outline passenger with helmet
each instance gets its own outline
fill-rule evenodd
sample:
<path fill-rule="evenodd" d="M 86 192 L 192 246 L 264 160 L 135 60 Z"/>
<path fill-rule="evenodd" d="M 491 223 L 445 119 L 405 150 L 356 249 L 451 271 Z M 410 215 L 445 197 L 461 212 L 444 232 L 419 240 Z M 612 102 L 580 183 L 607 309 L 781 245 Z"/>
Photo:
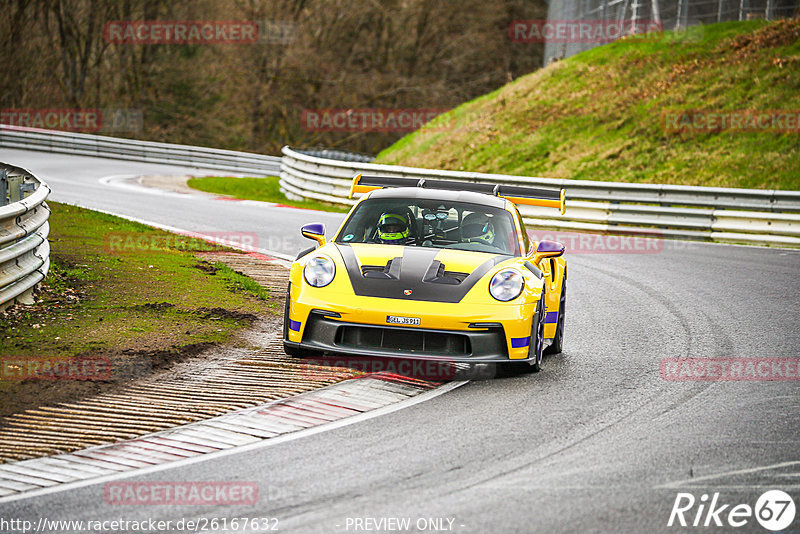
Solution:
<path fill-rule="evenodd" d="M 495 237 L 494 226 L 490 221 L 486 214 L 482 213 L 470 213 L 462 219 L 461 228 L 462 242 L 469 243 L 479 243 L 493 245 Z"/>
<path fill-rule="evenodd" d="M 409 222 L 407 216 L 391 212 L 385 212 L 379 217 L 377 225 L 377 239 L 379 243 L 388 244 L 406 244 L 409 237 Z"/>

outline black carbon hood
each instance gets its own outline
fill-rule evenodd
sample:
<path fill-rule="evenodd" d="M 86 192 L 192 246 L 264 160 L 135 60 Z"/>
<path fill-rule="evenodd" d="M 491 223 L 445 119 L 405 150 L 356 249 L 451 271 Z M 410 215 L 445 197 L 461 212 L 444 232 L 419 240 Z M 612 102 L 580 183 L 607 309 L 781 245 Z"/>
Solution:
<path fill-rule="evenodd" d="M 432 248 L 396 246 L 397 252 L 382 265 L 363 266 L 351 245 L 337 243 L 336 246 L 342 257 L 354 291 L 356 295 L 407 300 L 455 303 L 460 302 L 473 286 L 494 266 L 509 259 L 509 256 L 482 254 L 476 257 L 483 261 L 469 272 L 453 272 L 447 270 L 447 250 Z"/>

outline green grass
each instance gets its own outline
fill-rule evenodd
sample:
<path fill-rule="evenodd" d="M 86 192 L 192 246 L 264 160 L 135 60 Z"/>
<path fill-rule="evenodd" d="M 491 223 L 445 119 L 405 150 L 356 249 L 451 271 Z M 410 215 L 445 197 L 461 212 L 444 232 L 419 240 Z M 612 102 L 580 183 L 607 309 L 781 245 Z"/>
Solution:
<path fill-rule="evenodd" d="M 348 212 L 347 208 L 316 201 L 299 201 L 289 200 L 280 190 L 279 177 L 253 178 L 211 177 L 202 177 L 188 179 L 188 186 L 206 192 L 231 196 L 240 199 L 261 201 L 308 209 L 338 212 Z"/>
<path fill-rule="evenodd" d="M 195 252 L 221 249 L 200 240 L 175 235 L 109 215 L 50 201 L 51 269 L 37 296 L 37 304 L 29 307 L 17 306 L 0 315 L 0 355 L 3 359 L 21 357 L 64 358 L 98 356 L 110 358 L 114 369 L 123 375 L 147 373 L 198 352 L 204 347 L 231 342 L 238 331 L 248 327 L 256 317 L 268 317 L 280 311 L 266 290 L 250 279 L 220 264 L 211 265 L 196 258 Z M 0 380 L 0 395 L 5 413 L 19 397 L 35 403 L 61 399 L 59 388 L 96 392 L 97 384 L 73 384 Z"/>
<path fill-rule="evenodd" d="M 654 40 L 625 39 L 573 56 L 522 78 L 447 113 L 383 151 L 375 162 L 423 167 L 573 179 L 800 190 L 800 132 L 785 133 L 728 131 L 710 132 L 688 131 L 672 133 L 664 129 L 664 111 L 711 110 L 800 110 L 800 20 L 771 23 L 760 21 L 724 23 L 702 27 L 685 37 L 668 33 Z"/>
<path fill-rule="evenodd" d="M 243 291 L 251 294 L 262 300 L 269 302 L 271 297 L 270 291 L 258 283 L 254 280 L 235 271 L 223 263 L 217 262 L 213 265 L 216 270 L 216 275 L 228 282 L 228 288 L 234 291 Z"/>

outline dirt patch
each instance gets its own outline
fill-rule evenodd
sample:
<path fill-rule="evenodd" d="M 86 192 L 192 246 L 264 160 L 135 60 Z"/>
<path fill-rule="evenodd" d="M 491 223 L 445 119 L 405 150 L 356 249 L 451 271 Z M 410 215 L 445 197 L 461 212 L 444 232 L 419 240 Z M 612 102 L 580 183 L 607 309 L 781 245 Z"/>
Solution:
<path fill-rule="evenodd" d="M 165 302 L 161 302 L 157 303 L 147 303 L 140 305 L 129 307 L 132 309 L 139 309 L 157 311 L 163 311 L 175 307 L 175 305 L 171 303 Z"/>
<path fill-rule="evenodd" d="M 202 318 L 216 320 L 226 318 L 238 321 L 246 321 L 251 323 L 257 320 L 258 316 L 248 313 L 246 313 L 233 310 L 229 310 L 218 307 L 212 308 L 198 308 L 197 313 L 201 314 Z"/>
<path fill-rule="evenodd" d="M 212 265 L 206 262 L 201 262 L 193 265 L 193 267 L 205 273 L 213 276 L 217 274 L 218 269 Z"/>
<path fill-rule="evenodd" d="M 164 370 L 195 357 L 200 357 L 205 352 L 218 346 L 214 343 L 196 343 L 180 347 L 176 347 L 166 350 L 144 351 L 130 351 L 126 359 L 128 367 L 120 367 L 117 373 L 122 381 L 126 378 L 129 380 L 156 371 Z M 140 364 L 145 366 L 144 372 L 136 372 L 142 370 Z"/>

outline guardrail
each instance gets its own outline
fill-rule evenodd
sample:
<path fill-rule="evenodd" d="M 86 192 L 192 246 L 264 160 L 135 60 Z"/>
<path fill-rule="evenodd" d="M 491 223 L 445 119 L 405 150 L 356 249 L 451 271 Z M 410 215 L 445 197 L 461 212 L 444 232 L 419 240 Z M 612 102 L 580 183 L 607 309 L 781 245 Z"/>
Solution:
<path fill-rule="evenodd" d="M 42 281 L 48 272 L 50 263 L 49 255 L 50 249 L 48 240 L 49 226 L 48 220 L 50 211 L 45 202 L 51 189 L 43 182 L 24 169 L 0 162 L 0 310 L 17 303 L 33 304 L 32 296 L 35 285 Z"/>
<path fill-rule="evenodd" d="M 375 158 L 370 155 L 343 150 L 335 149 L 303 149 L 295 148 L 296 151 L 303 154 L 326 159 L 331 159 L 350 162 L 371 163 Z"/>
<path fill-rule="evenodd" d="M 315 200 L 348 206 L 355 202 L 347 198 L 352 177 L 358 172 L 407 177 L 440 177 L 467 181 L 563 188 L 567 191 L 568 209 L 565 216 L 546 208 L 521 205 L 520 210 L 527 225 L 532 228 L 623 234 L 644 234 L 670 238 L 781 245 L 800 246 L 800 191 L 759 190 L 571 180 L 423 169 L 325 158 L 284 147 L 282 158 L 239 152 L 28 128 L 0 125 L 0 147 L 30 149 L 240 172 L 259 176 L 280 174 L 281 190 L 290 198 Z"/>
<path fill-rule="evenodd" d="M 605 233 L 652 235 L 670 238 L 779 245 L 800 246 L 800 191 L 757 190 L 571 180 L 424 169 L 389 165 L 337 161 L 303 154 L 286 146 L 283 150 L 280 178 L 281 189 L 289 198 L 315 200 L 349 206 L 356 201 L 347 198 L 353 176 L 357 173 L 369 173 L 390 176 L 427 178 L 436 177 L 476 182 L 524 185 L 566 189 L 568 211 L 563 215 L 552 209 L 529 206 L 519 206 L 527 227 L 536 228 Z"/>
<path fill-rule="evenodd" d="M 0 147 L 52 152 L 173 165 L 251 174 L 259 176 L 279 174 L 281 157 L 263 155 L 251 153 L 175 144 L 161 143 L 69 132 L 31 128 L 7 125 L 0 125 Z"/>

